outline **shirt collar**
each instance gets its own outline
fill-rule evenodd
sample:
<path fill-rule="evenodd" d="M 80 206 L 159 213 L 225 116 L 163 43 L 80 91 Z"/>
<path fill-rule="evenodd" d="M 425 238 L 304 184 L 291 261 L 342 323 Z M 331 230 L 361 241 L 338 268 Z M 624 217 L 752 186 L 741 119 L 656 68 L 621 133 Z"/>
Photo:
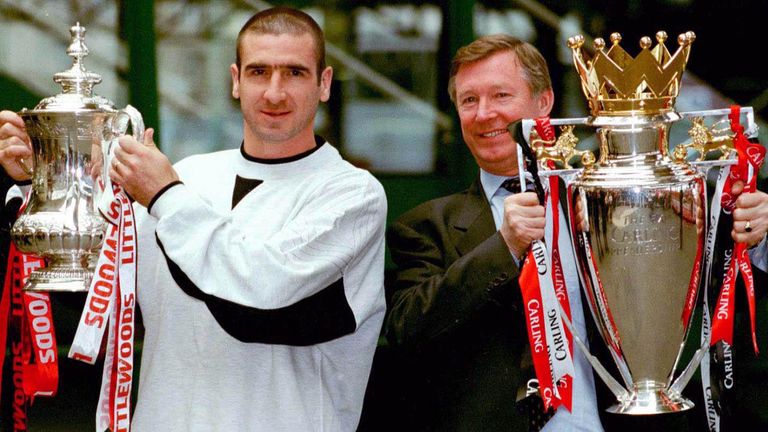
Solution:
<path fill-rule="evenodd" d="M 499 176 L 488 172 L 481 168 L 480 169 L 480 180 L 482 188 L 487 199 L 490 203 L 492 197 L 497 193 L 504 181 L 512 177 L 517 177 L 515 176 Z M 527 170 L 525 173 L 525 179 L 527 184 L 533 182 L 533 177 Z"/>
<path fill-rule="evenodd" d="M 501 185 L 505 180 L 509 178 L 508 176 L 499 176 L 488 172 L 481 168 L 480 169 L 480 180 L 482 188 L 487 199 L 490 203 L 492 197 L 494 196 Z"/>

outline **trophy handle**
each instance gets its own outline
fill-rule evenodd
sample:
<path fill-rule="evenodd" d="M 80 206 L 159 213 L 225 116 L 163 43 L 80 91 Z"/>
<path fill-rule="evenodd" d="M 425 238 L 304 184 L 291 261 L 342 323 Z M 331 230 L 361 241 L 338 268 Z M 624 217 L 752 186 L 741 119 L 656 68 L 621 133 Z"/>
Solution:
<path fill-rule="evenodd" d="M 673 392 L 678 395 L 681 395 L 683 390 L 693 376 L 704 356 L 708 352 L 709 340 L 708 338 L 706 339 L 695 353 L 691 360 L 679 377 L 672 384 L 669 389 L 670 394 Z"/>
<path fill-rule="evenodd" d="M 132 132 L 132 136 L 142 144 L 145 130 L 143 118 L 138 110 L 129 104 L 123 109 L 119 110 L 113 118 L 108 121 L 105 132 L 105 136 L 101 144 L 103 165 L 102 168 L 102 178 L 104 186 L 103 192 L 99 204 L 99 208 L 103 214 L 107 214 L 110 204 L 114 199 L 112 182 L 109 176 L 109 171 L 119 137 L 125 135 L 130 124 Z"/>
<path fill-rule="evenodd" d="M 576 332 L 566 313 L 562 310 L 562 306 L 560 306 L 562 319 L 572 336 L 577 346 L 595 371 L 619 401 L 624 401 L 629 397 L 629 393 L 604 367 L 597 358 L 593 356 Z"/>
<path fill-rule="evenodd" d="M 126 132 L 129 121 L 132 128 L 132 134 L 135 139 L 141 143 L 143 142 L 143 138 L 145 127 L 142 116 L 138 110 L 129 104 L 123 109 L 118 111 L 112 125 L 112 131 L 115 136 L 123 136 Z"/>

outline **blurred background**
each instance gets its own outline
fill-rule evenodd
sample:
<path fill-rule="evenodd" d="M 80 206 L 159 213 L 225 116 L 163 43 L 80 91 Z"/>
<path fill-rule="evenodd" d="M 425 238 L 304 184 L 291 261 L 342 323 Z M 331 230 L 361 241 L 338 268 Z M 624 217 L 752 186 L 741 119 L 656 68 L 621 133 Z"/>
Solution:
<path fill-rule="evenodd" d="M 462 141 L 457 118 L 446 91 L 449 62 L 456 50 L 480 35 L 505 32 L 535 44 L 547 58 L 554 81 L 556 101 L 552 117 L 586 117 L 588 108 L 564 40 L 575 34 L 608 39 L 611 32 L 623 33 L 623 47 L 634 56 L 639 50 L 638 40 L 664 29 L 669 34 L 668 49 L 675 51 L 677 34 L 693 29 L 696 35 L 677 107 L 679 111 L 725 108 L 734 103 L 753 107 L 759 125 L 768 114 L 768 74 L 759 66 L 767 53 L 760 30 L 768 11 L 766 0 L 641 0 L 609 1 L 503 0 L 395 1 L 310 0 L 279 3 L 304 9 L 318 21 L 326 33 L 328 61 L 335 69 L 331 100 L 321 108 L 316 131 L 335 145 L 352 163 L 370 170 L 384 185 L 389 201 L 389 220 L 427 199 L 464 189 L 477 175 L 477 168 Z M 44 97 L 59 93 L 60 87 L 52 81 L 53 74 L 69 68 L 72 60 L 64 54 L 70 38 L 69 27 L 78 22 L 87 29 L 85 42 L 91 51 L 84 64 L 104 79 L 94 90 L 120 107 L 130 103 L 141 111 L 147 125 L 156 128 L 158 145 L 175 162 L 190 154 L 238 147 L 242 139 L 242 120 L 237 102 L 232 99 L 228 66 L 234 62 L 236 36 L 243 23 L 255 12 L 272 5 L 260 0 L 0 0 L 0 109 L 32 108 Z M 68 324 L 62 324 L 62 393 L 53 400 L 39 399 L 31 409 L 31 430 L 79 430 L 92 424 L 101 367 L 77 366 L 66 361 Z M 386 411 L 375 398 L 390 396 L 380 392 L 366 407 L 362 427 L 370 428 L 376 415 Z M 63 307 L 56 318 L 66 323 L 79 317 L 77 301 Z M 672 129 L 672 145 L 686 139 L 686 127 Z M 765 125 L 760 132 L 763 143 L 768 142 Z M 587 135 L 583 146 L 595 145 Z"/>

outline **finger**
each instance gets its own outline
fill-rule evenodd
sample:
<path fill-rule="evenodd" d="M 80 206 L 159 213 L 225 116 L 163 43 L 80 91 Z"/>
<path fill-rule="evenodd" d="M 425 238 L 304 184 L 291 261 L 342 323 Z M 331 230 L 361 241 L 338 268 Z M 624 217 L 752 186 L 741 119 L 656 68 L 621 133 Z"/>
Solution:
<path fill-rule="evenodd" d="M 128 157 L 128 153 L 124 150 L 122 146 L 117 146 L 114 148 L 112 161 L 113 163 L 117 160 L 121 161 L 121 162 L 125 163 L 126 158 Z"/>
<path fill-rule="evenodd" d="M 762 235 L 754 233 L 755 232 L 750 233 L 738 232 L 734 230 L 731 234 L 734 241 L 738 243 L 745 243 L 750 246 L 756 244 L 762 239 Z"/>
<path fill-rule="evenodd" d="M 540 205 L 530 206 L 525 206 L 513 205 L 508 208 L 508 213 L 514 215 L 525 218 L 541 218 L 543 221 L 545 216 L 545 211 L 544 207 Z"/>
<path fill-rule="evenodd" d="M 543 228 L 541 229 L 531 229 L 526 231 L 521 235 L 528 241 L 526 242 L 531 242 L 535 240 L 539 240 L 544 238 L 545 232 Z"/>
<path fill-rule="evenodd" d="M 30 157 L 32 156 L 32 152 L 29 148 L 20 146 L 10 146 L 0 151 L 1 156 L 2 154 L 2 159 L 4 159 Z"/>
<path fill-rule="evenodd" d="M 508 225 L 513 233 L 514 232 L 517 237 L 532 240 L 530 239 L 539 238 L 539 232 L 543 233 L 545 228 L 545 221 L 537 218 L 535 219 L 519 219 L 508 221 Z"/>
<path fill-rule="evenodd" d="M 12 124 L 18 128 L 24 131 L 25 126 L 22 118 L 15 112 L 6 110 L 2 110 L 0 113 L 0 123 L 8 123 Z"/>
<path fill-rule="evenodd" d="M 31 145 L 26 139 L 26 135 L 22 136 L 12 135 L 14 136 L 9 136 L 4 138 L 0 138 L 0 148 L 4 148 L 13 146 L 14 147 L 21 147 L 26 148 L 31 150 Z"/>
<path fill-rule="evenodd" d="M 745 222 L 749 220 L 754 220 L 759 219 L 764 212 L 758 207 L 750 207 L 748 208 L 738 208 L 734 209 L 733 213 L 733 218 L 734 222 L 740 221 Z"/>
<path fill-rule="evenodd" d="M 19 128 L 15 125 L 8 123 L 4 123 L 0 128 L 0 140 L 5 140 L 12 139 L 21 143 L 29 144 L 29 138 L 25 131 Z"/>
<path fill-rule="evenodd" d="M 124 179 L 117 170 L 116 167 L 112 166 L 109 171 L 109 176 L 112 181 L 113 182 L 119 184 L 123 184 Z"/>
<path fill-rule="evenodd" d="M 736 203 L 736 208 L 750 208 L 759 206 L 761 204 L 768 204 L 768 195 L 762 192 L 757 192 L 743 193 L 737 198 Z"/>
<path fill-rule="evenodd" d="M 133 154 L 139 152 L 143 149 L 143 145 L 130 135 L 126 135 L 120 137 L 118 141 L 118 146 L 115 151 L 117 152 L 117 149 L 122 149 L 125 153 L 129 154 Z"/>
<path fill-rule="evenodd" d="M 742 238 L 746 235 L 743 233 L 738 232 L 734 229 L 731 233 L 731 236 L 734 241 L 738 243 L 743 241 Z"/>
<path fill-rule="evenodd" d="M 525 193 L 518 193 L 507 196 L 504 200 L 505 205 L 527 206 L 536 205 L 538 204 L 538 200 L 532 198 L 529 194 Z"/>
<path fill-rule="evenodd" d="M 748 221 L 734 221 L 733 227 L 733 231 L 739 234 L 747 232 L 747 225 Z M 749 226 L 750 230 L 755 230 L 756 227 L 755 227 L 753 222 L 749 221 Z"/>
<path fill-rule="evenodd" d="M 154 134 L 154 129 L 152 128 L 148 128 L 145 130 L 143 142 L 144 140 L 144 145 L 148 147 L 156 147 L 156 145 L 153 140 Z"/>
<path fill-rule="evenodd" d="M 741 194 L 744 188 L 744 182 L 741 180 L 737 180 L 739 181 L 734 182 L 731 189 L 731 194 L 736 195 Z"/>
<path fill-rule="evenodd" d="M 505 203 L 509 202 L 523 206 L 533 206 L 540 205 L 538 200 L 538 196 L 533 192 L 524 192 L 522 193 L 513 194 L 505 198 Z"/>

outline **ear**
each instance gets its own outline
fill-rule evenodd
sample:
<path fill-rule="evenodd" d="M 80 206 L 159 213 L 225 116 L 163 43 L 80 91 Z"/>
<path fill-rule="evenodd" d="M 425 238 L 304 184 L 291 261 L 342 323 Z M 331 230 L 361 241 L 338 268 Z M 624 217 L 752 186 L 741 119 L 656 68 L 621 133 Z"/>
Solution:
<path fill-rule="evenodd" d="M 554 101 L 554 91 L 550 88 L 541 92 L 536 98 L 536 105 L 538 112 L 538 117 L 544 117 L 549 115 L 553 107 Z"/>
<path fill-rule="evenodd" d="M 236 64 L 230 64 L 230 71 L 232 79 L 232 95 L 235 99 L 239 99 L 239 70 Z"/>
<path fill-rule="evenodd" d="M 327 102 L 330 96 L 330 92 L 333 74 L 333 70 L 331 66 L 327 66 L 323 71 L 320 77 L 320 102 Z"/>

